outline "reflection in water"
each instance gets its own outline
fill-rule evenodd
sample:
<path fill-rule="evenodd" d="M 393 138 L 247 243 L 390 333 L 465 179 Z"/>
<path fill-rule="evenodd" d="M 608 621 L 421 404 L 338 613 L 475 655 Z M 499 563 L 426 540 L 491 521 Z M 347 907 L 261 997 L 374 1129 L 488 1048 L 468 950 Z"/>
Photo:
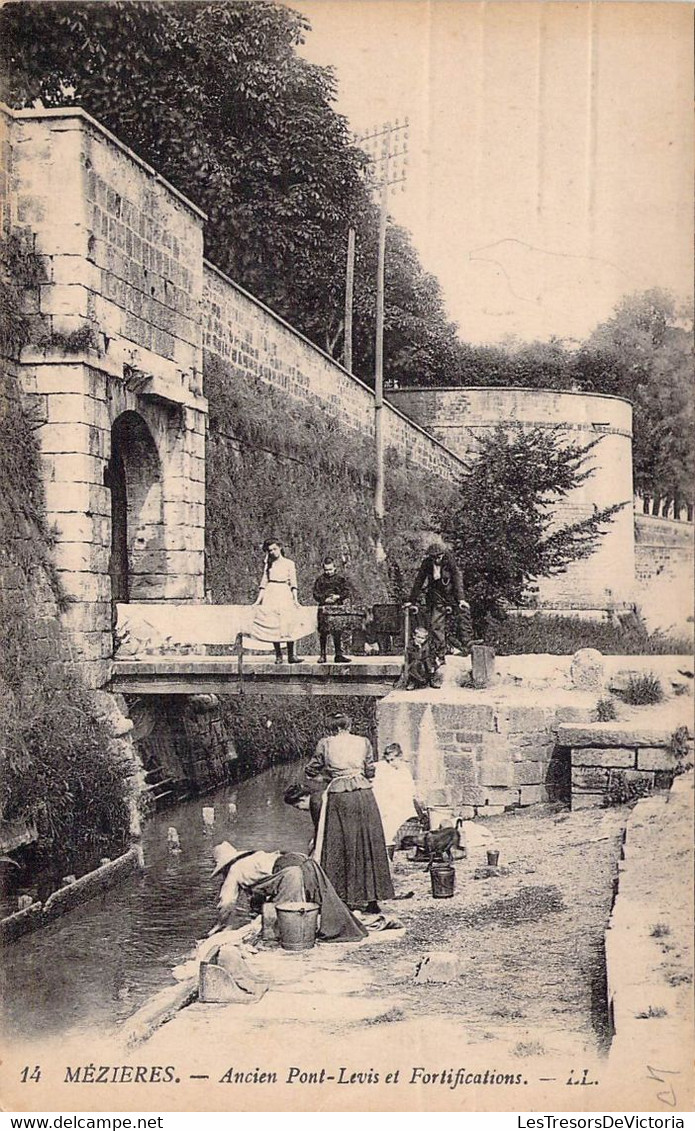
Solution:
<path fill-rule="evenodd" d="M 253 848 L 305 850 L 312 832 L 308 814 L 296 811 L 282 802 L 285 788 L 300 774 L 297 764 L 279 766 L 243 784 L 225 787 L 209 797 L 187 801 L 155 817 L 144 829 L 145 870 L 48 927 L 7 948 L 3 961 L 3 1028 L 8 1035 L 29 1038 L 39 1034 L 46 1037 L 73 1029 L 109 1026 L 126 1018 L 149 996 L 171 982 L 171 970 L 214 923 L 220 877 L 211 880 L 213 844 L 225 839 L 241 850 Z M 173 851 L 168 835 L 171 826 L 179 832 L 180 852 Z M 215 825 L 204 824 L 202 806 L 215 808 Z"/>

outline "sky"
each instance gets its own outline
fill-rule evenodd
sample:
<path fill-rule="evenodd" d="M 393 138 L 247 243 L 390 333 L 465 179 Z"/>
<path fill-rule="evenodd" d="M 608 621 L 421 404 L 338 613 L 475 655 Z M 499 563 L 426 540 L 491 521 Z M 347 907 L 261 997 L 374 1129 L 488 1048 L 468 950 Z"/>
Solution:
<path fill-rule="evenodd" d="M 424 266 L 440 280 L 449 316 L 459 324 L 461 336 L 469 342 L 502 342 L 505 338 L 582 340 L 625 294 L 659 286 L 689 301 L 693 284 L 692 11 L 689 4 L 602 2 L 468 2 L 464 0 L 303 0 L 289 5 L 305 14 L 313 24 L 302 52 L 310 61 L 334 67 L 340 88 L 336 106 L 358 135 L 387 121 L 410 119 L 407 189 L 394 191 L 389 205 L 392 216 L 410 230 Z"/>

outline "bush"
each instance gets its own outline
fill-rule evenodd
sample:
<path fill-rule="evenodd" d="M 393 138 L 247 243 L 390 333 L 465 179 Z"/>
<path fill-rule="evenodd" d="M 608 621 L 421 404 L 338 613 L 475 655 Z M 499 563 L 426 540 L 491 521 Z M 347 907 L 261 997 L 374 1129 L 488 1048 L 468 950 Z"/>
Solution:
<path fill-rule="evenodd" d="M 632 617 L 627 625 L 611 623 L 607 621 L 590 621 L 578 617 L 538 614 L 531 616 L 510 616 L 502 621 L 489 621 L 485 639 L 499 655 L 534 653 L 547 653 L 555 655 L 571 655 L 581 648 L 594 648 L 606 655 L 640 655 L 645 654 L 690 655 L 692 650 L 688 639 L 668 636 L 658 632 L 651 634 Z"/>
<path fill-rule="evenodd" d="M 376 525 L 373 513 L 373 442 L 346 427 L 339 417 L 294 401 L 289 396 L 249 377 L 241 385 L 218 357 L 205 355 L 205 390 L 210 406 L 206 503 L 206 581 L 216 603 L 254 601 L 263 566 L 262 543 L 266 537 L 277 537 L 297 564 L 300 603 L 311 603 L 311 589 L 327 553 L 334 555 L 351 581 L 359 604 L 404 600 L 409 582 L 419 565 L 424 540 L 432 529 L 435 514 L 453 489 L 450 484 L 418 470 L 404 468 L 393 450 L 386 452 L 386 517 L 383 534 L 386 562 L 376 563 Z"/>
<path fill-rule="evenodd" d="M 39 449 L 30 417 L 21 400 L 18 385 L 9 364 L 0 371 L 0 665 L 0 820 L 33 822 L 38 831 L 38 841 L 20 855 L 32 854 L 32 864 L 58 875 L 83 872 L 96 865 L 100 857 L 117 855 L 127 846 L 129 823 L 127 773 L 101 720 L 95 714 L 94 703 L 69 661 L 56 614 L 67 604 L 52 558 L 52 536 L 46 522 Z M 1 324 L 3 346 L 8 353 L 26 340 L 26 325 L 21 312 L 23 288 L 35 285 L 44 276 L 29 235 L 2 242 L 0 252 L 3 274 Z"/>
<path fill-rule="evenodd" d="M 612 770 L 610 773 L 607 793 L 604 799 L 605 807 L 611 807 L 631 803 L 644 797 L 651 793 L 651 784 L 645 779 L 629 780 L 623 770 Z"/>
<path fill-rule="evenodd" d="M 303 762 L 312 754 L 319 739 L 330 732 L 330 717 L 338 711 L 349 713 L 353 721 L 352 731 L 368 738 L 377 752 L 375 700 L 367 697 L 315 697 L 293 701 L 290 706 L 284 698 L 231 696 L 222 699 L 222 714 L 225 731 L 232 735 L 239 757 L 239 776 L 251 776 L 279 763 L 291 761 Z"/>
<path fill-rule="evenodd" d="M 615 720 L 617 717 L 616 707 L 614 701 L 610 698 L 602 698 L 597 701 L 596 710 L 597 721 L 604 722 Z"/>
<path fill-rule="evenodd" d="M 660 703 L 664 698 L 664 692 L 659 678 L 653 673 L 647 673 L 640 675 L 630 675 L 626 688 L 617 692 L 626 704 L 633 705 L 646 705 Z"/>
<path fill-rule="evenodd" d="M 584 445 L 570 440 L 562 428 L 522 427 L 506 428 L 501 425 L 489 433 L 475 436 L 477 452 L 467 465 L 450 508 L 441 517 L 441 530 L 452 544 L 461 569 L 476 636 L 485 636 L 490 618 L 503 619 L 510 605 L 521 606 L 527 601 L 529 581 L 564 573 L 571 563 L 589 557 L 619 510 L 626 504 L 610 506 L 564 525 L 558 525 L 556 504 L 594 474 L 587 461 L 598 439 Z"/>

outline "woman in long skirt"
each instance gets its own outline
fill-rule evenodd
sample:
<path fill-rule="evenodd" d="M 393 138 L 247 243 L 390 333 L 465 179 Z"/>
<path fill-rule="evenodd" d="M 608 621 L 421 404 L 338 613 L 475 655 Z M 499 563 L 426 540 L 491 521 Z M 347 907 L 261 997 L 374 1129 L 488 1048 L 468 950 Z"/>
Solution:
<path fill-rule="evenodd" d="M 320 740 L 305 772 L 307 777 L 328 779 L 318 828 L 314 853 L 342 900 L 352 909 L 378 912 L 378 900 L 394 898 L 394 891 L 390 873 L 381 818 L 373 793 L 371 780 L 374 775 L 374 760 L 371 744 L 365 737 L 350 734 L 351 720 L 347 715 L 336 715 L 333 721 L 336 733 Z"/>
<path fill-rule="evenodd" d="M 297 595 L 297 580 L 295 564 L 291 559 L 285 557 L 281 544 L 272 538 L 262 544 L 266 555 L 262 578 L 260 584 L 251 633 L 256 639 L 273 643 L 276 664 L 282 663 L 282 642 L 286 642 L 288 662 L 293 664 L 302 662 L 294 653 L 294 643 L 299 626 L 300 610 Z"/>

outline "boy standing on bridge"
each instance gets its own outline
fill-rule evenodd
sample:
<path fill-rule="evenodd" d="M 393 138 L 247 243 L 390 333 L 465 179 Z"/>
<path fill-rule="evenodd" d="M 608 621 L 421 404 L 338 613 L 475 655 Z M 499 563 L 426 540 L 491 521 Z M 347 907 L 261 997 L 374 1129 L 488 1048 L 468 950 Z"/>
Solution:
<path fill-rule="evenodd" d="M 316 580 L 313 587 L 313 596 L 318 606 L 318 627 L 320 647 L 319 663 L 327 663 L 327 646 L 329 633 L 333 640 L 336 663 L 350 663 L 351 659 L 344 654 L 342 648 L 342 628 L 338 614 L 337 620 L 333 614 L 351 598 L 351 587 L 346 578 L 337 572 L 336 564 L 332 557 L 326 557 L 323 562 L 323 572 Z"/>

